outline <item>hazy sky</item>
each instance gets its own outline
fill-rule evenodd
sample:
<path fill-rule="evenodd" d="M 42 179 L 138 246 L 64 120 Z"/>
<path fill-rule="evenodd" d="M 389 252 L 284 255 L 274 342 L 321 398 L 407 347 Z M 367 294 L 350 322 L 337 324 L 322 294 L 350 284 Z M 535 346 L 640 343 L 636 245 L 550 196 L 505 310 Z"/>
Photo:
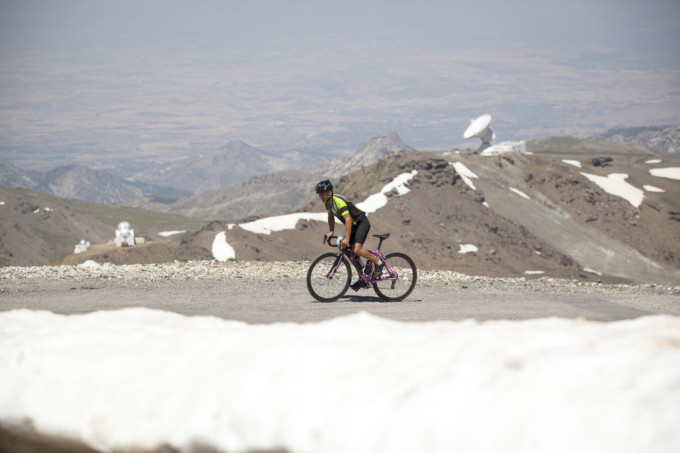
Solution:
<path fill-rule="evenodd" d="M 229 140 L 240 140 L 268 150 L 315 150 L 325 153 L 354 151 L 364 140 L 395 129 L 406 143 L 420 149 L 443 149 L 464 143 L 461 136 L 470 118 L 487 112 L 495 116 L 492 125 L 500 139 L 524 139 L 563 134 L 586 136 L 616 125 L 630 126 L 680 123 L 680 2 L 676 0 L 471 1 L 195 1 L 0 0 L 0 159 L 33 167 L 46 159 L 37 157 L 67 154 L 69 161 L 89 161 L 102 154 L 170 157 L 217 148 Z"/>

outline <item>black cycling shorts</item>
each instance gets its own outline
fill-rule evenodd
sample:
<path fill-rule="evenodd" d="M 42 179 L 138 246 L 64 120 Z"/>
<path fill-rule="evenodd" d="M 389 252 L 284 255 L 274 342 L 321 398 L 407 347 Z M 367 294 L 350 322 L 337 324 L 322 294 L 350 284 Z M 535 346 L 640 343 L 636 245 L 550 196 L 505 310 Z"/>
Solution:
<path fill-rule="evenodd" d="M 350 244 L 358 243 L 363 245 L 367 239 L 368 233 L 370 229 L 370 223 L 368 217 L 364 217 L 358 224 L 352 226 L 350 238 Z"/>

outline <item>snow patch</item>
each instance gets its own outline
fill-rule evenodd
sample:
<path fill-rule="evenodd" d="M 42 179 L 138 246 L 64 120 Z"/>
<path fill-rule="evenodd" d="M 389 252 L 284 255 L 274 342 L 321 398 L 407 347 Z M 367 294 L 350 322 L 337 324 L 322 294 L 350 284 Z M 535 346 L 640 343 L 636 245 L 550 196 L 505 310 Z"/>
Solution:
<path fill-rule="evenodd" d="M 654 186 L 648 185 L 643 185 L 643 189 L 649 192 L 661 192 L 659 193 L 665 192 L 665 190 Z"/>
<path fill-rule="evenodd" d="M 561 161 L 567 164 L 581 168 L 581 162 L 576 160 L 571 160 L 565 159 Z"/>
<path fill-rule="evenodd" d="M 177 230 L 173 231 L 169 231 L 159 232 L 158 235 L 162 237 L 168 237 L 173 235 L 182 234 L 186 232 L 186 230 Z"/>
<path fill-rule="evenodd" d="M 460 249 L 459 247 L 458 253 L 463 254 L 470 253 L 474 253 L 478 251 L 478 249 L 475 245 L 471 244 L 460 244 Z"/>
<path fill-rule="evenodd" d="M 625 199 L 635 207 L 638 208 L 644 198 L 644 194 L 643 190 L 637 188 L 626 182 L 628 174 L 613 173 L 606 176 L 602 176 L 581 172 L 581 174 L 596 184 L 606 192 Z"/>
<path fill-rule="evenodd" d="M 509 190 L 522 197 L 527 199 L 531 199 L 526 194 L 517 189 L 511 187 Z"/>
<path fill-rule="evenodd" d="M 238 225 L 243 229 L 258 234 L 264 234 L 269 235 L 273 232 L 295 229 L 297 222 L 301 220 L 316 221 L 327 221 L 328 217 L 327 212 L 321 213 L 295 213 L 278 216 L 264 218 Z"/>
<path fill-rule="evenodd" d="M 394 190 L 396 190 L 399 196 L 407 194 L 410 190 L 406 184 L 417 174 L 417 170 L 413 170 L 413 171 L 400 174 L 394 180 L 383 187 L 379 193 L 371 195 L 367 199 L 360 203 L 357 203 L 357 207 L 367 213 L 372 213 L 387 205 L 388 200 L 386 194 Z"/>
<path fill-rule="evenodd" d="M 235 251 L 232 246 L 227 243 L 226 236 L 226 232 L 223 231 L 216 234 L 212 246 L 212 254 L 215 259 L 219 261 L 225 261 L 235 258 Z"/>
<path fill-rule="evenodd" d="M 666 168 L 650 169 L 650 172 L 653 176 L 676 180 L 680 180 L 680 167 L 668 167 Z"/>
<path fill-rule="evenodd" d="M 582 269 L 586 272 L 595 274 L 599 276 L 602 276 L 602 273 L 598 271 L 588 268 L 586 268 Z"/>
<path fill-rule="evenodd" d="M 101 267 L 102 266 L 98 263 L 92 260 L 86 260 L 86 261 L 78 265 L 77 267 L 82 268 L 87 268 L 92 269 Z"/>
<path fill-rule="evenodd" d="M 328 219 L 328 215 L 325 211 L 321 213 L 295 213 L 278 216 L 264 218 L 238 225 L 243 229 L 257 234 L 271 234 L 271 232 L 295 229 L 297 222 L 301 220 L 326 222 Z M 401 196 L 411 191 L 406 184 L 417 174 L 417 170 L 400 174 L 391 182 L 385 185 L 379 193 L 371 195 L 363 202 L 357 203 L 357 207 L 363 210 L 367 213 L 371 213 L 376 211 L 387 204 L 387 198 L 386 194 L 394 190 Z"/>
<path fill-rule="evenodd" d="M 460 162 L 451 163 L 455 170 L 461 177 L 464 183 L 472 189 L 476 191 L 476 187 L 472 181 L 472 179 L 478 179 L 478 176 L 470 170 L 465 165 Z"/>

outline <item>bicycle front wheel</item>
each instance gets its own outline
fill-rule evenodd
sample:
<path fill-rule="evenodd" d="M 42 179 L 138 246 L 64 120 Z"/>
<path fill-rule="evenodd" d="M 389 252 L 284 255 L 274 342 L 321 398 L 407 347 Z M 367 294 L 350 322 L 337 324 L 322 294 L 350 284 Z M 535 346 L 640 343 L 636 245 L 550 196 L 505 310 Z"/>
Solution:
<path fill-rule="evenodd" d="M 337 254 L 329 252 L 318 257 L 313 261 L 309 268 L 307 275 L 307 288 L 311 295 L 317 300 L 321 302 L 331 302 L 337 300 L 345 294 L 349 287 L 351 276 L 351 268 L 346 258 L 342 255 L 340 263 L 337 262 L 339 258 Z"/>
<path fill-rule="evenodd" d="M 384 260 L 387 264 L 384 269 L 380 280 L 372 284 L 375 291 L 382 300 L 389 301 L 400 301 L 406 298 L 414 289 L 417 279 L 417 270 L 414 262 L 410 257 L 402 253 L 397 252 L 386 255 Z"/>

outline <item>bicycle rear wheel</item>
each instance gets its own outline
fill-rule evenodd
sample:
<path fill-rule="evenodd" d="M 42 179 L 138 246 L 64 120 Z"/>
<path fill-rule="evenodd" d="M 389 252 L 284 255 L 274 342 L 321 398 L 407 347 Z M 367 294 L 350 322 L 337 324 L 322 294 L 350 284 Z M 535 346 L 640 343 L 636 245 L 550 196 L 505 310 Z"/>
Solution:
<path fill-rule="evenodd" d="M 396 279 L 390 280 L 384 280 L 373 283 L 374 290 L 380 298 L 386 301 L 400 301 L 406 298 L 414 289 L 417 279 L 417 270 L 414 262 L 410 257 L 402 253 L 391 253 L 385 256 L 385 261 L 393 271 L 389 271 L 386 265 L 383 271 L 382 278 L 394 277 L 396 272 Z"/>
<path fill-rule="evenodd" d="M 309 268 L 306 281 L 308 290 L 315 299 L 322 302 L 331 302 L 337 300 L 345 294 L 349 287 L 351 276 L 351 269 L 347 259 L 343 256 L 341 261 L 335 273 L 331 275 L 333 269 L 338 259 L 338 254 L 329 252 L 319 256 L 312 263 Z"/>

